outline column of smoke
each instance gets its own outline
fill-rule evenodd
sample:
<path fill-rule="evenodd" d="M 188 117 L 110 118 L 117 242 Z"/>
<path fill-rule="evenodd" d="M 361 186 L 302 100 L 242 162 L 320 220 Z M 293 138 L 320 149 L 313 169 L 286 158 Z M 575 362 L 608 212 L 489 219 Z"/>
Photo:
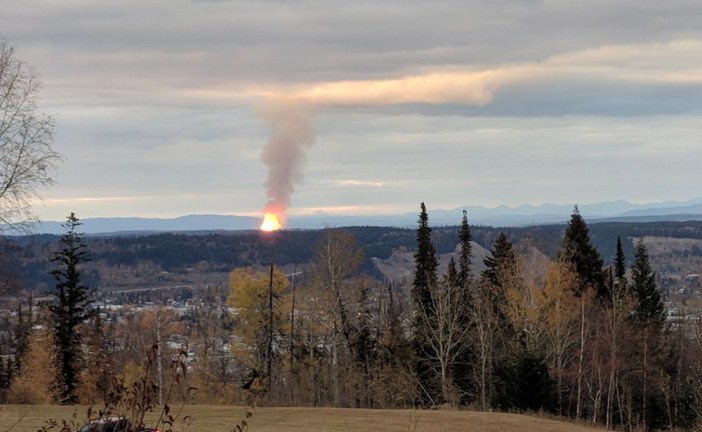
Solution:
<path fill-rule="evenodd" d="M 283 226 L 285 211 L 291 206 L 291 198 L 296 186 L 303 181 L 302 167 L 307 149 L 314 144 L 314 133 L 312 127 L 312 107 L 339 106 L 380 106 L 404 104 L 437 104 L 448 103 L 483 106 L 491 102 L 493 84 L 489 74 L 478 72 L 451 72 L 447 73 L 432 73 L 424 75 L 385 80 L 345 81 L 325 83 L 303 90 L 275 96 L 267 94 L 268 101 L 261 112 L 271 127 L 271 136 L 262 153 L 262 161 L 270 168 L 265 186 L 269 200 L 264 209 L 264 213 L 275 214 Z"/>
<path fill-rule="evenodd" d="M 306 158 L 306 150 L 314 144 L 314 135 L 311 118 L 311 112 L 309 106 L 299 102 L 287 100 L 276 100 L 268 102 L 261 112 L 269 124 L 271 131 L 270 138 L 262 152 L 261 158 L 268 167 L 268 175 L 265 185 L 268 201 L 264 209 L 264 213 L 272 213 L 277 216 L 281 225 L 285 225 L 285 211 L 291 206 L 291 198 L 296 186 L 303 181 L 303 175 L 302 168 Z"/>

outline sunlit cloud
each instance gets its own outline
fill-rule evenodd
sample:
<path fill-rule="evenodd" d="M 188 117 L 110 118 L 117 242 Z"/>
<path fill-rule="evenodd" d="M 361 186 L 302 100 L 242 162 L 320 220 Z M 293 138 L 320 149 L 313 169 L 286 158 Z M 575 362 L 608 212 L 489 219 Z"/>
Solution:
<path fill-rule="evenodd" d="M 403 212 L 407 209 L 406 205 L 348 205 L 346 206 L 330 206 L 308 207 L 302 207 L 291 209 L 290 214 L 297 216 L 324 215 L 362 215 L 375 214 L 379 215 L 388 214 L 395 214 L 399 212 Z"/>
<path fill-rule="evenodd" d="M 383 182 L 356 180 L 350 179 L 348 180 L 337 180 L 336 183 L 341 186 L 355 186 L 376 187 L 383 187 Z"/>
<path fill-rule="evenodd" d="M 497 89 L 518 85 L 542 85 L 560 81 L 568 81 L 574 88 L 588 83 L 637 84 L 661 84 L 702 83 L 702 67 L 697 60 L 702 56 L 702 40 L 676 40 L 666 43 L 617 45 L 572 52 L 551 57 L 539 62 L 531 62 L 508 64 L 494 68 L 462 70 L 459 66 L 450 66 L 420 74 L 396 78 L 382 78 L 373 80 L 339 81 L 314 83 L 306 86 L 297 84 L 272 90 L 251 88 L 245 94 L 275 99 L 298 101 L 313 106 L 382 106 L 404 104 L 463 104 L 473 106 L 486 106 L 493 102 Z"/>

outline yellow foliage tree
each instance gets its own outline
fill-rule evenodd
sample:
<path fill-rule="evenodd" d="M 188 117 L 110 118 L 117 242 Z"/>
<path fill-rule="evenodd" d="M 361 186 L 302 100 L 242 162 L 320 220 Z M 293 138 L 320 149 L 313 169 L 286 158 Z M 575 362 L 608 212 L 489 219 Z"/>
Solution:
<path fill-rule="evenodd" d="M 234 316 L 235 325 L 234 330 L 236 338 L 233 349 L 244 363 L 251 371 L 251 388 L 263 390 L 264 385 L 270 390 L 274 374 L 273 361 L 275 356 L 274 347 L 276 338 L 283 333 L 287 323 L 288 314 L 282 311 L 286 300 L 283 294 L 288 285 L 288 280 L 285 274 L 279 269 L 272 267 L 269 272 L 263 272 L 249 267 L 235 269 L 230 273 L 229 280 L 230 294 L 228 300 L 228 304 L 235 309 Z"/>
<path fill-rule="evenodd" d="M 505 291 L 505 299 L 504 312 L 506 317 L 517 333 L 517 338 L 523 342 L 527 352 L 535 353 L 542 349 L 544 325 L 542 318 L 543 289 L 531 274 L 524 274 L 523 267 L 519 262 L 514 262 L 514 268 L 505 271 L 501 283 Z"/>
<path fill-rule="evenodd" d="M 22 357 L 20 373 L 13 379 L 8 395 L 9 403 L 26 404 L 47 404 L 53 402 L 56 396 L 55 390 L 56 368 L 55 355 L 53 349 L 53 338 L 50 329 L 45 328 L 31 334 L 29 337 L 27 349 Z"/>
<path fill-rule="evenodd" d="M 577 342 L 575 331 L 580 312 L 580 299 L 578 295 L 579 279 L 572 264 L 564 261 L 549 263 L 543 292 L 541 310 L 548 347 L 547 351 L 551 366 L 557 377 L 557 396 L 559 411 L 562 407 L 562 398 L 563 378 L 568 356 L 572 348 Z"/>

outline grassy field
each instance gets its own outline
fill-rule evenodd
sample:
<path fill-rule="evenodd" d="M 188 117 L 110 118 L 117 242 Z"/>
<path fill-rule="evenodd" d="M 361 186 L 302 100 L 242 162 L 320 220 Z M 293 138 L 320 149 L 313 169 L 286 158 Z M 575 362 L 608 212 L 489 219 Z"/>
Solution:
<path fill-rule="evenodd" d="M 254 408 L 252 417 L 248 421 L 250 432 L 282 432 L 286 431 L 345 432 L 363 431 L 384 432 L 410 432 L 414 431 L 449 432 L 558 432 L 591 432 L 595 429 L 581 425 L 523 415 L 445 410 L 430 411 L 317 408 Z M 70 420 L 74 418 L 75 430 L 85 418 L 85 407 L 0 405 L 0 432 L 35 432 L 42 427 L 49 418 Z M 244 409 L 240 407 L 202 406 L 186 406 L 182 414 L 192 416 L 194 421 L 188 430 L 194 432 L 230 431 L 243 417 Z M 186 431 L 182 424 L 177 424 L 176 431 Z M 153 422 L 156 416 L 150 415 Z"/>

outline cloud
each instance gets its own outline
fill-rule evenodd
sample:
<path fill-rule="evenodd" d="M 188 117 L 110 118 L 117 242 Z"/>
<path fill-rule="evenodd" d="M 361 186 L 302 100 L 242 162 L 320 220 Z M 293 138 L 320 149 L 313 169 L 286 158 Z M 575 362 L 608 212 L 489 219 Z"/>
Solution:
<path fill-rule="evenodd" d="M 432 105 L 453 104 L 482 107 L 492 104 L 497 91 L 518 87 L 541 89 L 560 83 L 567 85 L 567 89 L 576 93 L 579 88 L 606 87 L 608 92 L 619 88 L 668 85 L 673 86 L 702 84 L 702 66 L 697 59 L 702 58 L 702 40 L 677 40 L 666 43 L 617 45 L 579 51 L 550 57 L 541 62 L 511 64 L 489 69 L 477 70 L 473 69 L 463 70 L 454 66 L 444 70 L 430 71 L 422 74 L 389 79 L 325 82 L 311 84 L 307 86 L 294 85 L 287 88 L 283 87 L 274 91 L 251 89 L 246 93 L 274 99 L 286 99 L 316 106 L 385 106 L 403 104 L 428 104 Z"/>
<path fill-rule="evenodd" d="M 106 2 L 29 0 L 4 4 L 0 27 L 4 35 L 42 75 L 41 105 L 57 115 L 56 147 L 67 159 L 47 197 L 173 196 L 167 202 L 143 199 L 130 208 L 123 203 L 73 202 L 78 212 L 188 213 L 246 211 L 257 212 L 265 198 L 262 188 L 267 173 L 258 157 L 267 137 L 266 123 L 255 111 L 267 98 L 305 104 L 316 113 L 317 145 L 308 155 L 305 189 L 294 198 L 297 209 L 367 205 L 358 211 L 372 211 L 385 203 L 413 208 L 423 199 L 461 205 L 467 200 L 487 204 L 582 200 L 576 196 L 634 199 L 646 187 L 653 196 L 686 198 L 695 193 L 699 114 L 702 103 L 702 5 L 696 0 L 550 1 L 495 0 L 490 2 L 369 0 L 349 2 L 318 0 L 210 1 L 169 0 Z M 601 183 L 582 186 L 581 176 Z M 679 169 L 667 173 L 662 162 Z M 202 198 L 176 198 L 184 193 Z M 342 184 L 338 179 L 362 182 Z"/>
<path fill-rule="evenodd" d="M 382 187 L 384 183 L 376 181 L 353 180 L 349 179 L 350 180 L 337 180 L 336 183 L 341 186 L 355 186 L 376 187 Z"/>

